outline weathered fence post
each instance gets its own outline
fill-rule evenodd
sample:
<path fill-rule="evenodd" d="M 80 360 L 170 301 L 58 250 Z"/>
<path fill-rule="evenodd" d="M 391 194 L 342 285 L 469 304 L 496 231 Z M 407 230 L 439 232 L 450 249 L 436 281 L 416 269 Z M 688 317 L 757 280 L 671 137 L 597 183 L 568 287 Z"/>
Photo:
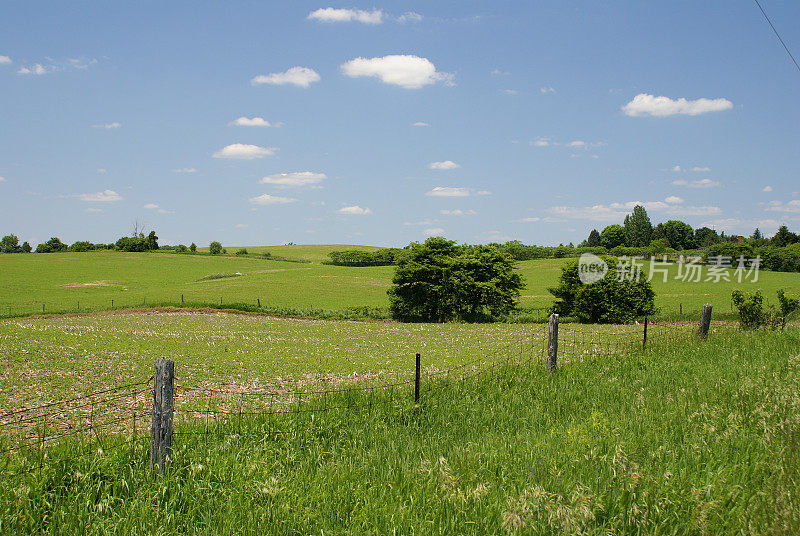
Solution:
<path fill-rule="evenodd" d="M 261 298 L 257 298 L 257 304 L 259 308 L 261 308 L 260 299 Z"/>
<path fill-rule="evenodd" d="M 181 303 L 184 304 L 185 304 L 184 295 L 183 293 L 181 296 Z"/>
<path fill-rule="evenodd" d="M 174 389 L 174 362 L 170 359 L 158 359 L 155 364 L 154 383 L 154 393 L 151 430 L 151 447 L 150 466 L 152 470 L 156 465 L 161 473 L 164 469 L 166 464 L 171 460 L 172 452 L 173 417 L 174 403 L 173 399 Z"/>
<path fill-rule="evenodd" d="M 682 315 L 682 303 L 680 303 L 679 308 L 679 314 Z"/>
<path fill-rule="evenodd" d="M 420 387 L 421 365 L 421 356 L 418 352 L 416 355 L 415 376 L 415 390 L 414 392 L 415 404 L 419 404 L 420 392 Z"/>
<path fill-rule="evenodd" d="M 698 335 L 703 339 L 707 338 L 711 320 L 712 306 L 711 304 L 705 304 L 703 307 L 700 320 Z"/>
<path fill-rule="evenodd" d="M 646 350 L 647 342 L 648 319 L 646 315 L 644 319 L 643 340 L 643 351 Z"/>
<path fill-rule="evenodd" d="M 547 366 L 550 373 L 554 373 L 556 371 L 557 363 L 558 336 L 558 321 L 559 315 L 554 313 L 550 315 L 549 321 L 548 334 Z"/>
<path fill-rule="evenodd" d="M 45 313 L 45 305 L 43 302 L 42 308 L 42 312 Z"/>

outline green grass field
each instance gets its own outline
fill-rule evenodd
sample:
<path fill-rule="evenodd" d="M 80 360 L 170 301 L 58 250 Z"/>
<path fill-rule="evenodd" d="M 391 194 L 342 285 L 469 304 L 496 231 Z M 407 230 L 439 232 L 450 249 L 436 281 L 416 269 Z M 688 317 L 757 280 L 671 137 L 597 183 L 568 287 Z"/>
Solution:
<path fill-rule="evenodd" d="M 230 256 L 182 255 L 161 252 L 146 253 L 95 252 L 28 255 L 0 255 L 0 315 L 38 313 L 45 305 L 45 312 L 65 312 L 110 309 L 113 300 L 115 308 L 140 306 L 146 303 L 179 304 L 182 294 L 187 302 L 213 304 L 239 303 L 255 305 L 258 299 L 264 307 L 336 310 L 358 306 L 387 307 L 386 291 L 390 286 L 394 267 L 340 267 L 320 264 L 330 251 L 358 246 L 316 246 L 247 247 L 249 252 L 268 251 L 286 258 L 312 261 L 308 263 L 287 262 Z M 749 290 L 761 288 L 767 298 L 774 300 L 776 289 L 783 288 L 790 293 L 800 291 L 800 274 L 761 271 L 758 283 L 747 282 L 691 283 L 676 280 L 677 267 L 672 265 L 667 283 L 658 278 L 654 282 L 657 305 L 665 316 L 676 315 L 681 307 L 688 317 L 693 317 L 705 302 L 714 304 L 718 315 L 731 312 L 730 295 L 734 288 Z M 553 300 L 547 289 L 556 284 L 563 260 L 551 259 L 520 262 L 519 269 L 526 283 L 520 302 L 521 307 L 548 307 Z M 212 274 L 238 272 L 244 275 L 219 279 L 202 279 Z"/>
<path fill-rule="evenodd" d="M 0 457 L 8 476 L 0 477 L 0 532 L 7 534 L 576 534 L 797 534 L 800 530 L 800 344 L 797 330 L 786 332 L 738 332 L 710 337 L 707 342 L 686 342 L 643 355 L 637 352 L 565 364 L 551 377 L 540 361 L 461 381 L 424 383 L 420 407 L 415 409 L 408 391 L 393 397 L 350 394 L 327 398 L 331 408 L 342 402 L 367 407 L 247 418 L 215 426 L 179 423 L 171 469 L 158 479 L 147 468 L 149 452 L 146 439 L 120 449 L 104 449 L 93 443 L 52 448 L 43 460 L 36 449 Z M 78 448 L 87 449 L 88 456 L 72 458 Z"/>

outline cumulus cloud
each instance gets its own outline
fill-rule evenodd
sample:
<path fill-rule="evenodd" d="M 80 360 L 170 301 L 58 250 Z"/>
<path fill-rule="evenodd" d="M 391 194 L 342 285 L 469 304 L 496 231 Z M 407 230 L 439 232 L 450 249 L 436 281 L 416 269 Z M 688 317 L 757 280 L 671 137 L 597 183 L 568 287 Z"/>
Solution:
<path fill-rule="evenodd" d="M 440 228 L 428 228 L 423 231 L 423 235 L 430 236 L 443 236 L 445 233 L 444 229 Z"/>
<path fill-rule="evenodd" d="M 704 166 L 695 166 L 691 168 L 691 171 L 696 172 L 709 172 L 712 170 L 708 167 Z"/>
<path fill-rule="evenodd" d="M 476 195 L 484 196 L 487 195 L 491 195 L 491 191 L 485 190 L 478 190 L 476 193 Z"/>
<path fill-rule="evenodd" d="M 544 87 L 540 88 L 540 93 L 545 94 L 550 93 L 554 93 L 557 91 L 553 88 L 548 86 L 549 87 Z"/>
<path fill-rule="evenodd" d="M 601 204 L 583 207 L 561 206 L 550 207 L 549 212 L 557 216 L 572 219 L 583 219 L 602 222 L 610 222 L 619 221 L 629 214 L 636 205 L 641 205 L 651 212 L 659 212 L 669 216 L 710 216 L 722 214 L 721 208 L 714 206 L 685 206 L 682 199 L 676 196 L 671 196 L 662 201 L 632 201 L 621 203 L 613 203 L 606 205 Z"/>
<path fill-rule="evenodd" d="M 276 148 L 267 148 L 254 145 L 236 143 L 227 146 L 213 153 L 213 158 L 236 159 L 241 159 L 245 160 L 258 159 L 265 157 L 274 155 Z"/>
<path fill-rule="evenodd" d="M 337 214 L 348 215 L 369 215 L 373 212 L 368 208 L 363 208 L 354 204 L 353 206 L 346 206 L 341 208 L 336 211 Z"/>
<path fill-rule="evenodd" d="M 458 216 L 476 215 L 478 213 L 475 211 L 470 209 L 468 210 L 454 209 L 456 210 L 447 210 L 445 209 L 440 211 L 441 215 Z"/>
<path fill-rule="evenodd" d="M 800 200 L 792 200 L 786 203 L 779 201 L 774 201 L 770 202 L 766 209 L 768 211 L 778 212 L 793 213 L 800 213 Z"/>
<path fill-rule="evenodd" d="M 683 179 L 679 179 L 672 182 L 673 185 L 684 186 L 690 188 L 702 189 L 706 189 L 720 186 L 722 184 L 718 181 L 714 181 L 710 179 L 703 179 L 692 181 L 688 181 Z"/>
<path fill-rule="evenodd" d="M 123 197 L 116 192 L 112 190 L 105 190 L 101 192 L 78 194 L 77 197 L 81 200 L 87 202 L 117 202 L 123 200 Z"/>
<path fill-rule="evenodd" d="M 516 221 L 516 222 L 523 223 L 529 223 L 538 222 L 542 219 L 538 217 L 528 217 L 517 220 Z"/>
<path fill-rule="evenodd" d="M 173 169 L 172 172 L 175 173 L 196 173 L 198 170 L 195 168 L 179 168 L 177 169 Z"/>
<path fill-rule="evenodd" d="M 764 187 L 762 191 L 765 192 L 772 192 L 773 190 L 772 186 L 768 185 Z"/>
<path fill-rule="evenodd" d="M 264 177 L 259 181 L 262 184 L 272 184 L 281 187 L 301 187 L 317 185 L 327 178 L 326 174 L 306 171 L 302 172 L 293 172 L 272 174 Z"/>
<path fill-rule="evenodd" d="M 576 141 L 569 142 L 566 147 L 575 148 L 586 148 L 587 145 L 586 142 L 580 140 L 576 140 Z"/>
<path fill-rule="evenodd" d="M 448 170 L 455 169 L 460 167 L 460 165 L 450 160 L 444 161 L 438 161 L 430 163 L 428 166 L 429 169 L 438 170 Z"/>
<path fill-rule="evenodd" d="M 673 172 L 684 172 L 685 170 L 678 165 L 675 165 L 672 169 Z"/>
<path fill-rule="evenodd" d="M 712 99 L 704 98 L 689 100 L 682 98 L 674 100 L 668 97 L 642 93 L 637 95 L 628 103 L 622 107 L 622 111 L 628 116 L 637 117 L 645 116 L 662 117 L 674 115 L 689 115 L 693 116 L 711 112 L 723 111 L 733 108 L 733 103 L 727 99 L 723 98 Z"/>
<path fill-rule="evenodd" d="M 428 196 L 449 197 L 466 197 L 470 195 L 469 189 L 461 187 L 443 187 L 437 186 L 424 194 Z"/>
<path fill-rule="evenodd" d="M 516 95 L 520 92 L 518 90 L 512 89 L 502 89 L 501 92 L 508 95 Z"/>
<path fill-rule="evenodd" d="M 251 204 L 258 205 L 262 205 L 285 204 L 292 203 L 297 201 L 297 199 L 285 197 L 275 196 L 268 194 L 262 194 L 262 195 L 250 198 L 249 201 Z"/>
<path fill-rule="evenodd" d="M 235 225 L 235 228 L 240 229 L 249 227 L 248 226 L 248 224 L 244 224 L 240 223 Z"/>
<path fill-rule="evenodd" d="M 9 56 L 0 55 L 0 65 L 5 64 L 9 64 L 13 62 Z"/>
<path fill-rule="evenodd" d="M 398 16 L 396 20 L 400 23 L 410 23 L 419 22 L 424 18 L 421 14 L 411 11 L 410 11 Z"/>
<path fill-rule="evenodd" d="M 27 74 L 38 75 L 43 75 L 47 73 L 51 70 L 38 63 L 28 67 L 21 67 L 17 72 L 18 74 L 29 75 Z"/>
<path fill-rule="evenodd" d="M 418 127 L 426 127 L 430 126 L 429 123 L 428 123 L 420 121 L 413 123 L 412 127 L 413 126 Z"/>
<path fill-rule="evenodd" d="M 256 85 L 264 84 L 279 85 L 291 84 L 299 87 L 308 88 L 312 82 L 316 82 L 320 80 L 320 76 L 317 72 L 310 68 L 305 67 L 295 66 L 284 72 L 271 73 L 267 75 L 258 75 L 251 80 L 251 84 Z"/>
<path fill-rule="evenodd" d="M 93 128 L 112 129 L 116 129 L 121 127 L 121 123 L 117 122 L 110 122 L 112 123 L 98 124 L 92 125 Z"/>
<path fill-rule="evenodd" d="M 229 125 L 234 126 L 262 127 L 278 127 L 282 125 L 279 123 L 271 123 L 261 117 L 257 117 L 249 118 L 242 116 L 229 123 Z"/>
<path fill-rule="evenodd" d="M 349 77 L 378 77 L 383 83 L 396 85 L 408 89 L 418 89 L 437 82 L 442 82 L 451 86 L 454 74 L 439 72 L 430 60 L 413 55 L 388 55 L 383 57 L 370 58 L 358 57 L 341 65 L 342 72 Z"/>
<path fill-rule="evenodd" d="M 550 145 L 551 143 L 550 139 L 546 137 L 538 137 L 529 143 L 531 146 L 542 147 L 546 147 Z"/>
<path fill-rule="evenodd" d="M 107 169 L 103 168 L 99 168 L 95 171 L 98 173 L 103 174 L 107 173 Z"/>
<path fill-rule="evenodd" d="M 159 208 L 160 207 L 156 204 L 152 203 L 148 203 L 148 204 L 143 205 L 143 208 L 149 210 L 154 210 Z"/>
<path fill-rule="evenodd" d="M 340 9 L 329 7 L 315 10 L 310 13 L 307 18 L 329 23 L 336 22 L 348 22 L 355 21 L 367 24 L 379 24 L 383 22 L 384 14 L 381 10 L 376 10 L 370 11 L 351 9 Z"/>

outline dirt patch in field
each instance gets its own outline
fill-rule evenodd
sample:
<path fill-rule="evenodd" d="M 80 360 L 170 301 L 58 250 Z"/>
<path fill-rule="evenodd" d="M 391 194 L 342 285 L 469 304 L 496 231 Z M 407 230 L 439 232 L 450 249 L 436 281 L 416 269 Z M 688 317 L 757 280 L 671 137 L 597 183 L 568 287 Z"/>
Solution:
<path fill-rule="evenodd" d="M 105 280 L 97 280 L 99 281 L 94 281 L 79 283 L 77 282 L 73 283 L 69 283 L 62 285 L 65 287 L 72 288 L 95 287 L 120 287 L 126 289 L 123 285 L 115 283 Z"/>

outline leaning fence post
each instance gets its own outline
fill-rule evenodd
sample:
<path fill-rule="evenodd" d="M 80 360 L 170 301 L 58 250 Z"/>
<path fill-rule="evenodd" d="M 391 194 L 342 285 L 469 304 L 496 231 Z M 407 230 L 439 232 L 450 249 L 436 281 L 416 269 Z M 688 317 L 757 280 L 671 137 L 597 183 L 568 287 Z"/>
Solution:
<path fill-rule="evenodd" d="M 646 350 L 647 342 L 648 319 L 646 315 L 644 319 L 643 340 L 643 351 Z"/>
<path fill-rule="evenodd" d="M 712 306 L 711 304 L 705 304 L 703 307 L 700 320 L 698 335 L 703 339 L 707 338 L 711 320 Z"/>
<path fill-rule="evenodd" d="M 261 298 L 257 298 L 257 304 L 259 308 L 261 308 L 260 299 Z"/>
<path fill-rule="evenodd" d="M 550 373 L 554 373 L 556 371 L 557 361 L 558 337 L 558 321 L 559 315 L 554 313 L 549 317 L 548 338 L 547 363 L 547 367 Z"/>
<path fill-rule="evenodd" d="M 181 294 L 181 303 L 183 304 L 185 303 L 184 298 L 184 294 Z"/>
<path fill-rule="evenodd" d="M 159 472 L 163 472 L 166 464 L 171 460 L 172 450 L 173 416 L 174 404 L 173 400 L 174 388 L 174 362 L 170 359 L 158 359 L 155 364 L 154 383 L 154 391 L 151 431 L 151 448 L 150 465 L 151 469 L 158 465 Z"/>
<path fill-rule="evenodd" d="M 415 376 L 415 389 L 414 394 L 415 400 L 415 404 L 419 404 L 420 392 L 420 387 L 421 365 L 421 356 L 418 352 L 416 355 Z"/>

